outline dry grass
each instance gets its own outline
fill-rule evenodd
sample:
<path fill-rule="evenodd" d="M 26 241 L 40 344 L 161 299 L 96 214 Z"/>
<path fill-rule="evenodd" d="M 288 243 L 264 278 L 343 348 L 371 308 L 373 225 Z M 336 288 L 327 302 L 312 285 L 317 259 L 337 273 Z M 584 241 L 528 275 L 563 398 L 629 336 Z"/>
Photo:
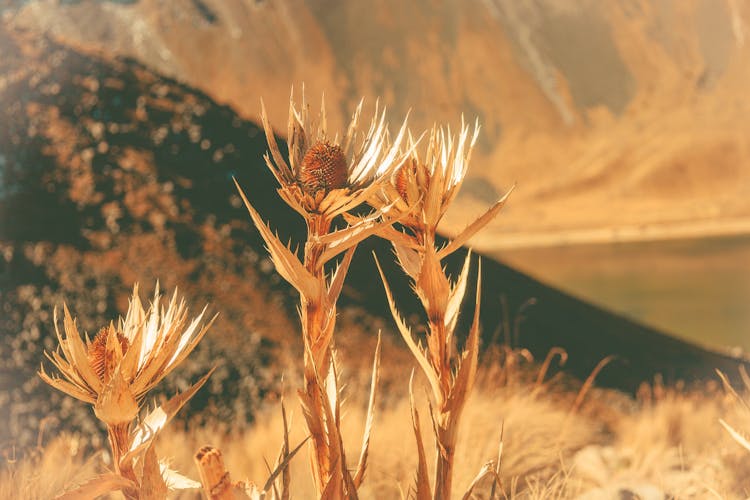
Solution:
<path fill-rule="evenodd" d="M 502 432 L 503 450 L 500 472 L 505 494 L 517 498 L 614 498 L 629 491 L 643 498 L 746 498 L 750 490 L 750 456 L 720 427 L 719 417 L 740 423 L 745 416 L 742 409 L 726 399 L 722 393 L 665 391 L 654 399 L 636 402 L 606 391 L 595 390 L 578 413 L 570 412 L 576 393 L 534 395 L 527 384 L 499 389 L 479 389 L 467 405 L 459 433 L 459 447 L 455 462 L 454 477 L 457 492 L 464 492 L 484 463 L 495 457 Z M 415 441 L 408 431 L 410 414 L 408 398 L 405 389 L 398 402 L 376 413 L 368 478 L 360 491 L 361 498 L 397 498 L 413 485 L 416 464 Z M 183 451 L 208 443 L 221 445 L 229 468 L 235 475 L 261 479 L 268 474 L 262 458 L 270 460 L 278 453 L 281 420 L 274 411 L 258 420 L 258 424 L 233 435 L 218 436 L 209 429 L 169 433 L 160 441 L 160 449 L 174 457 L 178 470 L 189 472 L 191 459 Z M 365 405 L 352 403 L 341 428 L 347 442 L 356 443 L 362 434 Z M 314 495 L 304 456 L 293 460 L 293 494 L 298 498 L 310 498 Z M 490 483 L 484 480 L 476 491 L 476 498 L 485 498 Z M 304 432 L 301 420 L 293 428 L 293 442 L 301 438 Z M 616 411 L 611 405 L 613 401 L 623 403 Z M 428 455 L 428 464 L 434 464 L 433 457 Z"/>
<path fill-rule="evenodd" d="M 4 500 L 19 499 L 47 499 L 52 498 L 73 486 L 84 482 L 96 474 L 99 454 L 84 456 L 83 450 L 87 445 L 81 437 L 63 434 L 54 439 L 44 447 L 28 451 L 18 458 L 14 457 L 15 450 L 5 450 L 3 464 L 0 474 L 0 498 Z"/>
<path fill-rule="evenodd" d="M 545 394 L 535 394 L 527 384 L 497 389 L 479 388 L 467 404 L 459 433 L 459 447 L 454 470 L 455 491 L 464 491 L 484 463 L 496 455 L 502 431 L 503 445 L 501 472 L 504 493 L 512 498 L 616 498 L 629 492 L 645 498 L 745 498 L 750 490 L 750 461 L 747 454 L 718 423 L 719 417 L 740 425 L 746 418 L 742 408 L 716 390 L 710 393 L 667 391 L 637 402 L 607 391 L 593 390 L 578 413 L 570 412 L 576 393 L 555 393 L 553 385 Z M 283 427 L 277 404 L 270 404 L 254 425 L 227 431 L 217 425 L 185 430 L 167 429 L 157 442 L 161 455 L 171 457 L 173 469 L 197 478 L 192 454 L 206 443 L 221 448 L 227 468 L 235 479 L 265 480 L 269 473 L 264 461 L 273 462 L 279 451 Z M 386 407 L 376 411 L 368 476 L 359 492 L 361 498 L 398 498 L 413 485 L 416 458 L 414 437 L 409 432 L 410 410 L 406 388 Z M 92 476 L 98 461 L 77 452 L 78 438 L 63 435 L 47 445 L 42 453 L 5 465 L 0 481 L 0 498 L 48 498 L 66 486 Z M 358 444 L 363 432 L 366 409 L 365 401 L 351 401 L 340 427 L 346 443 Z M 312 498 L 316 494 L 304 451 L 292 461 L 292 495 L 297 498 Z M 306 433 L 303 419 L 296 410 L 291 431 L 291 443 L 299 442 Z M 482 481 L 475 492 L 477 498 L 488 498 L 489 480 Z M 184 493 L 181 498 L 197 498 L 197 493 Z M 422 394 L 422 382 L 416 383 L 416 394 Z"/>

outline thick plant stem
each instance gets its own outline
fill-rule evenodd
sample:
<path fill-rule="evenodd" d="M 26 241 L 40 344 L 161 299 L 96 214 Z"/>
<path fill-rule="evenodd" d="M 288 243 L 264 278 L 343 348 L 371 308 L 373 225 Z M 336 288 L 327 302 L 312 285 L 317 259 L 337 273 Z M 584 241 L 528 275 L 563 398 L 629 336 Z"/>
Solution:
<path fill-rule="evenodd" d="M 313 469 L 319 492 L 323 492 L 331 481 L 344 481 L 336 471 L 341 468 L 341 463 L 333 463 L 331 459 L 340 455 L 339 450 L 331 448 L 339 446 L 337 423 L 326 418 L 334 412 L 327 397 L 328 391 L 327 384 L 332 354 L 330 340 L 335 324 L 335 304 L 329 304 L 325 296 L 317 297 L 301 297 L 300 307 L 305 348 L 304 359 L 304 398 L 308 406 L 305 416 L 314 449 L 313 458 Z M 326 281 L 325 270 L 320 259 L 325 248 L 318 239 L 329 232 L 331 220 L 319 215 L 307 219 L 308 235 L 305 247 L 304 266 L 320 283 L 319 290 L 326 290 Z"/>
<path fill-rule="evenodd" d="M 443 444 L 441 442 L 441 450 L 437 457 L 436 475 L 435 482 L 435 493 L 434 497 L 436 500 L 449 499 L 451 498 L 453 463 L 453 448 L 443 448 Z"/>
<path fill-rule="evenodd" d="M 330 446 L 336 444 L 330 442 L 330 434 L 328 426 L 333 424 L 326 421 L 326 413 L 325 406 L 329 404 L 325 399 L 326 389 L 324 381 L 319 379 L 316 371 L 312 369 L 314 365 L 314 361 L 309 353 L 305 353 L 304 386 L 303 390 L 309 409 L 304 413 L 314 449 L 314 461 L 313 466 L 315 478 L 317 482 L 318 491 L 322 491 L 330 480 L 333 472 L 329 458 L 330 454 Z"/>
<path fill-rule="evenodd" d="M 436 402 L 437 408 L 434 417 L 437 425 L 435 438 L 437 442 L 436 467 L 434 498 L 438 500 L 451 498 L 452 479 L 456 433 L 452 431 L 459 416 L 461 408 L 451 410 L 447 407 L 451 389 L 451 381 L 452 375 L 450 357 L 450 347 L 444 323 L 444 311 L 439 311 L 439 318 L 434 322 L 430 321 L 430 338 L 433 342 L 434 347 L 432 363 L 439 380 L 442 393 Z"/>
<path fill-rule="evenodd" d="M 129 447 L 129 422 L 124 424 L 108 425 L 108 438 L 112 454 L 112 458 L 115 470 L 120 475 L 134 482 L 134 484 L 138 484 L 135 474 L 130 464 L 121 464 L 121 460 L 123 453 L 127 451 Z M 138 492 L 134 490 L 125 489 L 121 491 L 128 500 L 138 500 Z"/>
<path fill-rule="evenodd" d="M 456 446 L 458 422 L 466 399 L 453 393 L 453 377 L 454 333 L 452 329 L 446 326 L 447 309 L 435 306 L 436 303 L 447 305 L 451 288 L 438 285 L 438 280 L 428 280 L 417 284 L 422 287 L 420 296 L 428 300 L 423 300 L 423 305 L 429 316 L 429 335 L 427 341 L 431 364 L 439 383 L 439 393 L 434 394 L 436 407 L 433 416 L 436 426 L 435 438 L 437 442 L 436 467 L 434 498 L 438 500 L 451 498 L 454 455 Z M 423 256 L 436 250 L 435 232 L 427 230 L 421 239 Z M 429 266 L 428 261 L 433 263 L 432 269 L 424 269 L 422 273 L 443 277 L 445 273 L 438 259 L 425 259 L 423 264 Z"/>

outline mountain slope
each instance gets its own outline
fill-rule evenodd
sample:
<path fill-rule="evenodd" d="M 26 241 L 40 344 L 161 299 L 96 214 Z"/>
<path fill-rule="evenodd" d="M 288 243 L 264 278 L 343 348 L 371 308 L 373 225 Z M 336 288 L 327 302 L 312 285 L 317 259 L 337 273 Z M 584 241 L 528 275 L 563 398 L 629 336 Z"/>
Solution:
<path fill-rule="evenodd" d="M 291 86 L 305 83 L 311 97 L 326 93 L 332 125 L 340 127 L 360 96 L 382 97 L 396 122 L 411 108 L 411 121 L 418 130 L 439 121 L 457 124 L 460 114 L 479 118 L 483 127 L 465 197 L 449 218 L 445 230 L 454 232 L 468 216 L 517 181 L 513 205 L 476 244 L 485 249 L 534 244 L 689 236 L 750 231 L 750 123 L 745 89 L 750 83 L 746 37 L 750 14 L 746 5 L 735 0 L 585 1 L 540 0 L 520 3 L 512 0 L 346 2 L 334 6 L 318 0 L 200 0 L 113 2 L 92 0 L 72 3 L 30 2 L 11 16 L 15 24 L 53 35 L 75 45 L 133 57 L 156 70 L 196 87 L 253 120 L 259 115 L 258 96 L 263 96 L 277 130 L 286 130 L 286 103 Z"/>

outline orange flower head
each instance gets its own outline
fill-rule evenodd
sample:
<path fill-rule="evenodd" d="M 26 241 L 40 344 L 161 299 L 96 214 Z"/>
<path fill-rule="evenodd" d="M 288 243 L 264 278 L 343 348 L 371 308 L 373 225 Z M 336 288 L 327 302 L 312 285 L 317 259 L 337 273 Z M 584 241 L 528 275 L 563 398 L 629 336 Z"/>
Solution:
<path fill-rule="evenodd" d="M 278 193 L 286 203 L 308 221 L 322 217 L 328 221 L 365 203 L 373 193 L 384 186 L 394 174 L 395 167 L 402 162 L 406 155 L 400 151 L 407 132 L 406 120 L 392 140 L 389 134 L 384 112 L 376 103 L 374 116 L 368 128 L 359 127 L 363 101 L 357 106 L 344 133 L 328 134 L 325 104 L 321 103 L 320 113 L 317 119 L 312 118 L 303 91 L 302 102 L 299 107 L 290 99 L 287 145 L 288 157 L 283 156 L 263 105 L 261 116 L 270 152 L 264 157 L 267 165 L 280 185 Z"/>
<path fill-rule="evenodd" d="M 90 365 L 100 380 L 105 383 L 110 380 L 116 367 L 117 361 L 111 351 L 108 353 L 106 347 L 110 328 L 104 327 L 97 334 L 87 348 L 87 354 Z M 123 354 L 127 351 L 130 344 L 128 340 L 119 330 L 116 334 L 117 341 L 120 343 L 120 347 Z"/>
<path fill-rule="evenodd" d="M 430 178 L 430 171 L 414 157 L 410 157 L 405 159 L 393 178 L 393 185 L 401 198 L 407 205 L 411 205 L 416 202 L 429 184 Z"/>
<path fill-rule="evenodd" d="M 348 167 L 342 148 L 338 145 L 323 141 L 315 144 L 308 150 L 303 158 L 298 174 L 298 182 L 308 194 L 313 195 L 321 191 L 326 194 L 333 190 L 345 187 L 348 182 Z"/>

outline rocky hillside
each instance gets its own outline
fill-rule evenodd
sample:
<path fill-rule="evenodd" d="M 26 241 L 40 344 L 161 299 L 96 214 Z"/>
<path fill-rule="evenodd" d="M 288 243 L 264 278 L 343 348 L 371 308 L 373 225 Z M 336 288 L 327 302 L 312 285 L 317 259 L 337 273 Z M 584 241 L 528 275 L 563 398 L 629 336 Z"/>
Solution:
<path fill-rule="evenodd" d="M 335 7 L 322 0 L 179 0 L 171 2 L 90 0 L 69 2 L 31 1 L 9 10 L 6 17 L 19 26 L 50 34 L 76 46 L 134 58 L 152 69 L 199 88 L 219 102 L 229 104 L 246 119 L 258 118 L 260 96 L 264 97 L 277 130 L 286 130 L 286 104 L 291 86 L 304 82 L 311 97 L 325 92 L 332 109 L 332 125 L 340 126 L 360 96 L 381 96 L 397 120 L 410 108 L 412 124 L 423 129 L 435 121 L 457 123 L 460 115 L 478 116 L 484 126 L 466 194 L 445 227 L 449 232 L 516 181 L 519 185 L 512 206 L 476 244 L 487 250 L 510 246 L 703 235 L 750 231 L 750 117 L 746 90 L 750 82 L 748 31 L 750 12 L 746 3 L 735 0 L 635 0 L 537 0 L 525 3 L 511 0 L 339 2 Z"/>

